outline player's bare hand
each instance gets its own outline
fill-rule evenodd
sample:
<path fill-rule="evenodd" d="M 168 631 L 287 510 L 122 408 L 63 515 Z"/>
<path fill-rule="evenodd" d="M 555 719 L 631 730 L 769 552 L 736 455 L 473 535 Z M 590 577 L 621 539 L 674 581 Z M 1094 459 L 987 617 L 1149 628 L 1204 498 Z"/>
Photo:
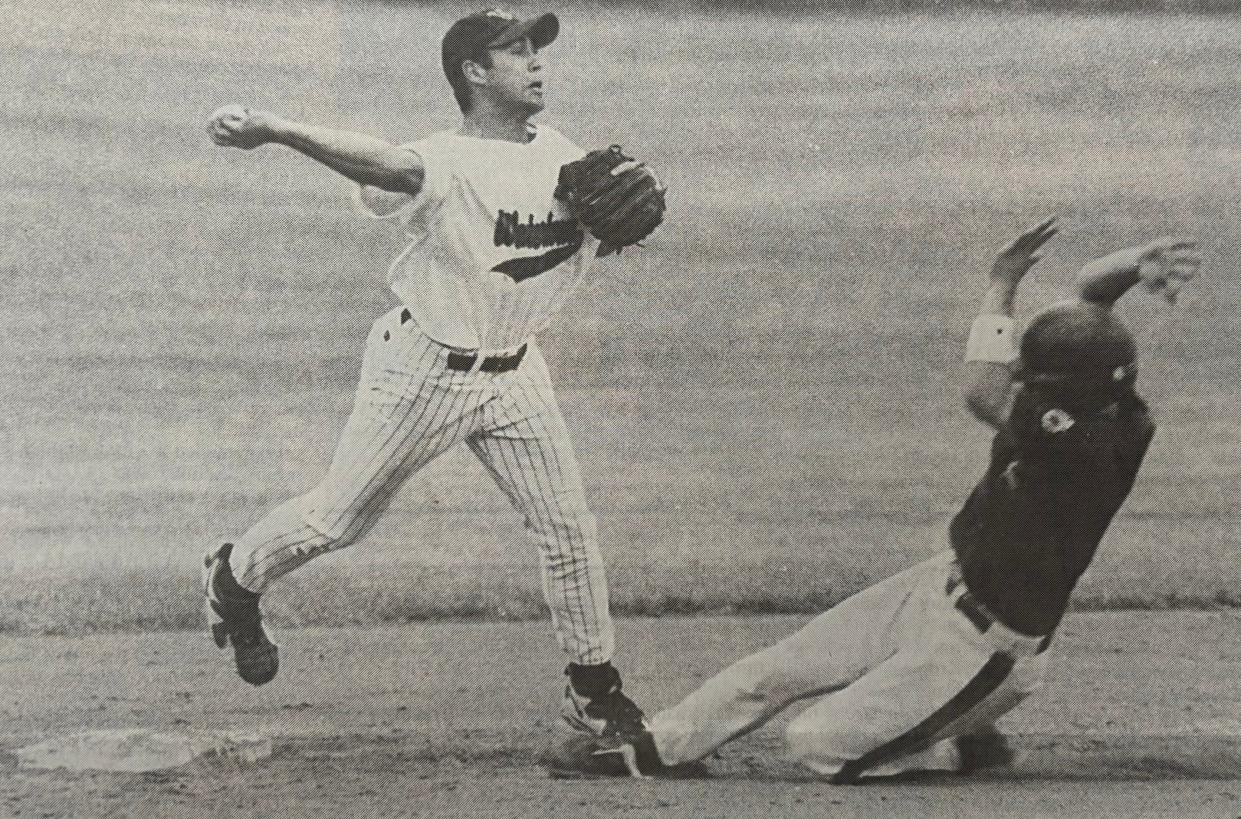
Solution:
<path fill-rule="evenodd" d="M 271 140 L 272 134 L 271 123 L 272 115 L 261 111 L 256 112 L 237 104 L 230 104 L 217 109 L 208 120 L 207 131 L 209 136 L 216 145 L 250 150 Z"/>
<path fill-rule="evenodd" d="M 1051 217 L 1038 225 L 1025 231 L 998 254 L 990 272 L 991 283 L 1000 283 L 1014 286 L 1018 284 L 1030 269 L 1042 258 L 1038 251 L 1042 248 L 1045 243 L 1058 233 L 1055 217 Z"/>
<path fill-rule="evenodd" d="M 1162 237 L 1143 247 L 1139 262 L 1138 269 L 1140 280 L 1149 292 L 1160 294 L 1171 304 L 1175 303 L 1185 283 L 1196 277 L 1203 259 L 1194 240 L 1181 238 Z"/>

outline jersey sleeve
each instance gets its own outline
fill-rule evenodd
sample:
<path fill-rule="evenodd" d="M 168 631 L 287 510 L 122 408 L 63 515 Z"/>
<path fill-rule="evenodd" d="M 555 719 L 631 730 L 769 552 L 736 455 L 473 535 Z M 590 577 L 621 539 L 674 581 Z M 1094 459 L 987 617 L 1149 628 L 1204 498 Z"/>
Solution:
<path fill-rule="evenodd" d="M 401 212 L 412 204 L 415 198 L 408 194 L 391 192 L 368 185 L 358 185 L 354 192 L 354 202 L 360 214 L 376 219 L 391 219 L 399 216 Z"/>
<path fill-rule="evenodd" d="M 437 150 L 432 138 L 400 146 L 415 153 L 423 160 L 424 178 L 422 187 L 417 195 L 389 192 L 373 186 L 361 185 L 356 188 L 354 198 L 355 206 L 363 215 L 397 225 L 412 236 L 421 234 L 446 197 L 451 183 L 451 168 L 447 156 Z"/>
<path fill-rule="evenodd" d="M 585 151 L 554 128 L 541 122 L 537 127 L 544 143 L 550 161 L 558 165 L 566 164 L 582 158 L 587 153 Z"/>

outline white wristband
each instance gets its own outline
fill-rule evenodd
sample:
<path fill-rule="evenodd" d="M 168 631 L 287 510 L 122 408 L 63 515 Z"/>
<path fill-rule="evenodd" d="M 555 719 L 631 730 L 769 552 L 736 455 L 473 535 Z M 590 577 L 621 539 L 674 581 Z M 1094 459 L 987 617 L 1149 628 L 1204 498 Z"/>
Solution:
<path fill-rule="evenodd" d="M 1017 359 L 1018 355 L 1015 344 L 1015 321 L 1007 316 L 992 314 L 980 315 L 973 323 L 967 343 L 965 361 L 981 361 L 1008 364 Z"/>

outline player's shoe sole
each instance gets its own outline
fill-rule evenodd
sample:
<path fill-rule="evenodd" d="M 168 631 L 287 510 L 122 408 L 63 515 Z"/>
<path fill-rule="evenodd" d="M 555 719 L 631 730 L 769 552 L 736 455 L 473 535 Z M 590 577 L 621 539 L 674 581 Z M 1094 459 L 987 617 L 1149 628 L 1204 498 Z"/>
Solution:
<path fill-rule="evenodd" d="M 659 759 L 652 735 L 647 731 L 635 739 L 627 739 L 616 736 L 596 737 L 583 734 L 575 734 L 553 745 L 542 755 L 541 762 L 551 778 L 569 780 L 616 778 L 705 779 L 711 776 L 704 763 L 698 762 L 667 766 Z"/>
<path fill-rule="evenodd" d="M 229 563 L 232 544 L 226 543 L 207 554 L 204 560 L 203 581 L 207 619 L 213 640 L 220 649 L 232 644 L 236 671 L 245 682 L 257 686 L 270 682 L 276 676 L 279 667 L 278 647 L 270 641 L 262 626 L 257 595 L 242 589 L 233 577 Z"/>
<path fill-rule="evenodd" d="M 639 770 L 637 752 L 633 744 L 615 737 L 603 737 L 575 735 L 552 747 L 543 755 L 542 764 L 547 768 L 549 777 L 557 779 L 649 778 Z"/>

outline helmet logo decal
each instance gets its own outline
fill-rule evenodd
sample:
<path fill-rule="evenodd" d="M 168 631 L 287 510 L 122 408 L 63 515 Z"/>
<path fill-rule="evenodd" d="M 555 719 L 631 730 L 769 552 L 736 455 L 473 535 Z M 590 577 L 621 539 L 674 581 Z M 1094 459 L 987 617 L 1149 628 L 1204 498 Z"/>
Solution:
<path fill-rule="evenodd" d="M 1064 410 L 1056 408 L 1047 411 L 1041 418 L 1041 426 L 1046 432 L 1054 434 L 1066 431 L 1072 427 L 1075 422 L 1073 417 Z"/>

